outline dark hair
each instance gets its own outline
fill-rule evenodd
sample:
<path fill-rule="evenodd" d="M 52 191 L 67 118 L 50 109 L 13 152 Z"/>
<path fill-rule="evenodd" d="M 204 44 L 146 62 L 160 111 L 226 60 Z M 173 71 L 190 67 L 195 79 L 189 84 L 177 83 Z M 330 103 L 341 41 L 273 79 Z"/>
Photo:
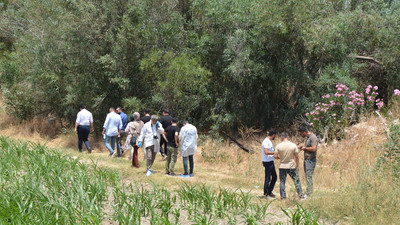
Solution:
<path fill-rule="evenodd" d="M 186 120 L 185 120 L 181 123 L 184 125 L 190 123 Z"/>
<path fill-rule="evenodd" d="M 146 114 L 150 114 L 150 109 L 146 108 L 145 110 L 144 108 L 144 113 Z"/>
<path fill-rule="evenodd" d="M 282 132 L 281 134 L 280 132 L 280 137 L 283 138 L 289 138 L 289 136 L 287 132 Z"/>
<path fill-rule="evenodd" d="M 86 105 L 82 103 L 79 105 L 80 110 L 81 109 L 85 109 L 86 107 Z"/>
<path fill-rule="evenodd" d="M 120 106 L 118 106 L 117 109 L 121 109 L 119 110 L 123 111 L 123 108 Z"/>
<path fill-rule="evenodd" d="M 163 112 L 167 114 L 169 114 L 169 110 L 168 109 L 164 109 Z"/>
<path fill-rule="evenodd" d="M 176 118 L 172 118 L 172 123 L 178 123 L 178 119 Z"/>
<path fill-rule="evenodd" d="M 305 126 L 300 126 L 298 129 L 299 132 L 307 132 L 308 130 L 309 129 Z"/>
<path fill-rule="evenodd" d="M 271 135 L 277 134 L 277 131 L 273 129 L 272 129 L 268 132 L 268 136 L 273 136 Z"/>

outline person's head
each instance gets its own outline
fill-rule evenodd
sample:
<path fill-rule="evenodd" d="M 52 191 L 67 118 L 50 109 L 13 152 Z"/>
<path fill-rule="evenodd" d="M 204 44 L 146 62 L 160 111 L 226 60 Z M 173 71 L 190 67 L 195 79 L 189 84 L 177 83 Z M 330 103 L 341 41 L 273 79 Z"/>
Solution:
<path fill-rule="evenodd" d="M 280 132 L 280 137 L 282 141 L 287 140 L 289 140 L 289 136 L 287 132 L 282 132 L 281 134 Z"/>
<path fill-rule="evenodd" d="M 171 122 L 172 120 L 172 124 L 177 124 L 178 123 L 178 119 L 176 118 L 172 118 Z"/>
<path fill-rule="evenodd" d="M 86 105 L 82 103 L 82 104 L 79 105 L 79 109 L 82 110 L 82 109 L 86 109 Z"/>
<path fill-rule="evenodd" d="M 298 129 L 299 134 L 303 137 L 307 137 L 309 135 L 309 131 L 307 127 L 305 126 L 300 126 Z"/>
<path fill-rule="evenodd" d="M 109 110 L 110 114 L 112 112 L 115 112 L 115 108 L 114 107 L 110 107 Z"/>
<path fill-rule="evenodd" d="M 135 121 L 139 121 L 140 119 L 140 113 L 138 112 L 134 112 L 133 115 L 133 120 Z"/>
<path fill-rule="evenodd" d="M 158 120 L 158 116 L 154 114 L 151 116 L 151 120 L 152 124 L 156 124 L 157 120 Z"/>
<path fill-rule="evenodd" d="M 144 108 L 144 113 L 145 115 L 149 115 L 150 113 L 150 109 L 146 108 L 145 110 Z"/>
<path fill-rule="evenodd" d="M 121 108 L 120 106 L 116 108 L 116 111 L 119 115 L 122 111 L 123 112 L 122 106 Z"/>
<path fill-rule="evenodd" d="M 268 132 L 268 136 L 270 140 L 274 140 L 276 136 L 277 132 L 276 130 L 272 129 Z"/>
<path fill-rule="evenodd" d="M 186 120 L 185 119 L 182 123 L 183 127 L 184 126 L 188 124 L 190 123 Z"/>
<path fill-rule="evenodd" d="M 162 113 L 164 116 L 167 115 L 169 115 L 169 110 L 168 109 L 164 109 Z"/>

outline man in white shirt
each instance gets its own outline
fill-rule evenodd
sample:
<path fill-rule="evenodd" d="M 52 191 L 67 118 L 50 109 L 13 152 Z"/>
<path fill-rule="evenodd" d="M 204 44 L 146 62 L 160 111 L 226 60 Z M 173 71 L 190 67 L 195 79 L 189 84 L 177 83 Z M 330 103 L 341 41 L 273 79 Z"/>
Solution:
<path fill-rule="evenodd" d="M 261 151 L 262 158 L 262 162 L 265 169 L 264 193 L 264 195 L 268 198 L 274 198 L 275 196 L 272 192 L 274 188 L 275 184 L 277 180 L 277 175 L 274 164 L 274 150 L 272 142 L 275 138 L 277 133 L 278 132 L 274 130 L 270 130 L 267 137 L 266 137 L 262 143 L 262 153 Z"/>
<path fill-rule="evenodd" d="M 92 113 L 87 110 L 85 104 L 80 104 L 79 109 L 80 107 L 80 112 L 78 112 L 75 127 L 75 133 L 77 133 L 78 137 L 78 146 L 79 152 L 82 152 L 82 143 L 83 141 L 89 153 L 91 153 L 90 142 L 89 144 L 88 138 L 89 134 L 94 131 L 93 124 L 93 118 Z"/>
<path fill-rule="evenodd" d="M 102 131 L 103 137 L 105 134 L 104 143 L 106 147 L 110 152 L 110 157 L 113 157 L 115 154 L 115 150 L 114 152 L 117 137 L 120 137 L 120 132 L 122 128 L 122 121 L 120 116 L 115 112 L 115 108 L 111 107 L 109 110 L 110 113 L 107 116 L 105 122 L 103 126 L 103 133 Z M 111 147 L 109 143 L 109 142 L 111 139 Z"/>
<path fill-rule="evenodd" d="M 150 121 L 146 123 L 145 124 L 142 129 L 140 135 L 138 139 L 138 147 L 142 147 L 142 146 L 144 142 L 144 146 L 146 158 L 146 166 L 147 164 L 146 176 L 150 176 L 150 175 L 155 172 L 152 170 L 152 166 L 155 160 L 156 156 L 156 155 L 160 150 L 160 142 L 161 134 L 163 134 L 164 130 L 161 124 L 158 120 L 158 116 L 156 115 L 152 115 Z"/>
<path fill-rule="evenodd" d="M 180 151 L 183 158 L 184 172 L 185 173 L 180 176 L 183 177 L 192 177 L 194 176 L 193 172 L 194 166 L 193 156 L 195 153 L 197 149 L 197 142 L 198 136 L 196 127 L 191 124 L 189 124 L 187 120 L 183 121 L 183 126 L 179 134 Z M 188 174 L 188 164 L 187 162 L 189 158 L 190 171 Z"/>
<path fill-rule="evenodd" d="M 275 159 L 280 159 L 279 173 L 280 183 L 280 191 L 281 199 L 284 200 L 286 199 L 285 183 L 287 174 L 292 178 L 295 184 L 296 190 L 301 200 L 305 198 L 304 197 L 299 177 L 297 168 L 299 164 L 299 151 L 296 145 L 289 141 L 289 136 L 286 132 L 282 132 L 280 135 L 282 142 L 277 145 L 274 155 Z"/>

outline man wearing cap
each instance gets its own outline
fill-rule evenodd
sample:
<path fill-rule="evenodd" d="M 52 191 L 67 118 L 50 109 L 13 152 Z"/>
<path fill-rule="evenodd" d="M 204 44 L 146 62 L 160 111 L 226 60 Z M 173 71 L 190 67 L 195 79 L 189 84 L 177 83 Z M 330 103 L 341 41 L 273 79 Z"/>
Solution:
<path fill-rule="evenodd" d="M 138 147 L 144 146 L 146 158 L 146 166 L 147 164 L 146 176 L 150 176 L 150 175 L 155 172 L 152 170 L 152 166 L 156 157 L 156 155 L 160 150 L 160 140 L 162 133 L 163 135 L 164 130 L 161 124 L 158 120 L 158 116 L 156 115 L 152 115 L 151 120 L 144 125 L 141 131 L 140 135 L 138 139 Z"/>

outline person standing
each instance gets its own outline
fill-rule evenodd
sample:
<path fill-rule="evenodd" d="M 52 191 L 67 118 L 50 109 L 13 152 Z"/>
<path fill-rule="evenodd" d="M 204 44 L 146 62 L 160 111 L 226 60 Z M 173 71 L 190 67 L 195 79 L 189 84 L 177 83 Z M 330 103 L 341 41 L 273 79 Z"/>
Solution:
<path fill-rule="evenodd" d="M 147 164 L 146 176 L 150 176 L 150 175 L 155 172 L 152 170 L 152 166 L 156 157 L 157 152 L 161 151 L 160 150 L 159 140 L 164 130 L 162 126 L 157 119 L 158 119 L 157 115 L 152 115 L 151 117 L 151 121 L 147 122 L 143 127 L 141 131 L 140 135 L 138 139 L 138 147 L 142 147 L 143 142 L 146 156 L 146 166 Z"/>
<path fill-rule="evenodd" d="M 160 117 L 160 122 L 165 130 L 167 128 L 172 124 L 172 118 L 169 114 L 169 110 L 168 109 L 164 109 L 162 113 L 164 115 Z M 163 138 L 161 138 L 160 143 L 160 147 L 161 153 L 163 157 L 163 159 L 166 159 L 168 154 L 167 143 Z"/>
<path fill-rule="evenodd" d="M 183 158 L 184 172 L 185 173 L 180 176 L 183 177 L 193 177 L 194 175 L 193 171 L 194 169 L 194 165 L 193 156 L 195 153 L 197 149 L 197 142 L 198 136 L 196 127 L 189 123 L 187 120 L 183 121 L 183 126 L 179 134 L 180 151 Z M 188 174 L 188 160 L 189 158 L 190 171 Z"/>
<path fill-rule="evenodd" d="M 142 120 L 144 123 L 145 124 L 151 120 L 150 111 L 149 109 L 145 109 L 144 112 L 144 117 L 142 117 Z"/>
<path fill-rule="evenodd" d="M 110 157 L 112 157 L 116 154 L 114 150 L 117 137 L 120 137 L 120 132 L 122 128 L 122 121 L 120 116 L 115 112 L 115 108 L 111 107 L 109 110 L 110 113 L 107 116 L 105 122 L 103 126 L 103 130 L 102 133 L 104 137 L 105 135 L 104 142 L 105 146 L 110 152 Z M 109 142 L 111 141 L 111 147 L 109 143 Z"/>
<path fill-rule="evenodd" d="M 275 196 L 272 192 L 274 188 L 275 184 L 277 180 L 277 176 L 274 163 L 274 150 L 272 142 L 275 138 L 277 133 L 278 132 L 274 130 L 270 130 L 267 137 L 266 137 L 262 143 L 262 151 L 261 153 L 262 163 L 265 170 L 264 192 L 264 196 L 268 198 L 274 198 Z"/>
<path fill-rule="evenodd" d="M 179 132 L 178 121 L 176 118 L 172 118 L 172 124 L 166 128 L 164 133 L 166 137 L 166 142 L 169 147 L 169 149 L 167 153 L 166 166 L 166 174 L 168 175 L 175 176 L 174 169 L 177 160 L 179 143 Z"/>
<path fill-rule="evenodd" d="M 85 104 L 80 104 L 79 109 L 80 107 L 80 111 L 78 112 L 76 121 L 75 126 L 75 133 L 77 133 L 78 137 L 78 146 L 79 152 L 82 152 L 82 143 L 83 141 L 89 153 L 91 153 L 90 142 L 89 144 L 88 138 L 89 134 L 94 131 L 93 124 L 93 118 L 92 113 L 87 110 Z"/>
<path fill-rule="evenodd" d="M 280 195 L 282 200 L 286 199 L 285 185 L 287 174 L 291 177 L 295 185 L 298 195 L 300 199 L 304 199 L 304 197 L 299 177 L 297 168 L 299 164 L 299 151 L 296 145 L 289 141 L 289 135 L 285 132 L 281 132 L 280 137 L 282 142 L 276 146 L 276 150 L 274 154 L 274 159 L 280 159 L 279 173 L 280 185 Z"/>
<path fill-rule="evenodd" d="M 313 192 L 313 178 L 312 178 L 316 165 L 317 160 L 316 159 L 317 151 L 318 139 L 316 135 L 311 132 L 310 132 L 308 128 L 304 126 L 300 126 L 298 130 L 299 134 L 304 138 L 306 138 L 304 147 L 302 146 L 298 148 L 303 151 L 304 151 L 304 168 L 307 186 L 307 195 L 311 195 Z"/>
<path fill-rule="evenodd" d="M 120 137 L 117 138 L 117 157 L 121 157 L 124 153 L 125 149 L 123 148 L 122 141 L 125 136 L 125 130 L 127 126 L 128 121 L 128 117 L 123 111 L 122 107 L 117 107 L 116 109 L 116 113 L 120 115 L 122 123 L 122 129 L 121 127 Z M 122 154 L 121 152 L 122 150 Z"/>
<path fill-rule="evenodd" d="M 143 121 L 140 120 L 140 116 L 139 112 L 134 112 L 133 117 L 133 121 L 129 122 L 126 128 L 125 132 L 128 133 L 125 146 L 128 147 L 125 149 L 128 149 L 130 145 L 131 146 L 131 150 L 130 159 L 132 159 L 132 166 L 138 168 L 140 167 L 138 159 L 138 151 L 139 147 L 137 145 L 137 141 L 134 141 L 134 143 L 131 142 L 131 139 L 135 139 L 137 140 L 139 136 L 144 125 Z"/>

